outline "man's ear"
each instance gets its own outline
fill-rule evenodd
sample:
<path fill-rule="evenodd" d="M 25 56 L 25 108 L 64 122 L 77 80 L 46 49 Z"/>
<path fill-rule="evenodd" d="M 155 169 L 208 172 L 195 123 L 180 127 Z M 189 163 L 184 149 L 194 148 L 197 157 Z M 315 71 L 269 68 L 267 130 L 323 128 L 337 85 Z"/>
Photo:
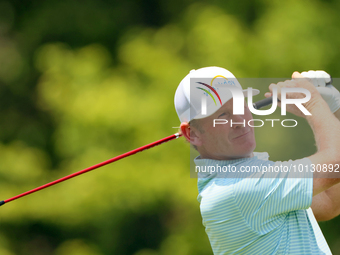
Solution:
<path fill-rule="evenodd" d="M 191 128 L 189 123 L 187 122 L 182 122 L 180 126 L 181 131 L 183 135 L 186 139 L 187 141 L 193 145 L 197 146 L 201 146 L 202 143 L 200 138 L 199 131 L 195 128 Z"/>

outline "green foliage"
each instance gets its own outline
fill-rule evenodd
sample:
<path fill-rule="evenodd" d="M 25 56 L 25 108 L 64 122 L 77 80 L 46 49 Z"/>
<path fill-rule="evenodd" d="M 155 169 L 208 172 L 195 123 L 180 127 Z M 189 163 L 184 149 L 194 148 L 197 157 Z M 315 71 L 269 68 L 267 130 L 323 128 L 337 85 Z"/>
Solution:
<path fill-rule="evenodd" d="M 308 1 L 258 1 L 230 2 L 223 1 L 190 3 L 185 1 L 171 6 L 166 1 L 129 1 L 120 4 L 101 1 L 86 1 L 78 4 L 73 1 L 42 1 L 35 5 L 25 2 L 27 8 L 6 2 L 0 4 L 9 14 L 0 20 L 0 156 L 0 195 L 5 199 L 58 178 L 77 171 L 176 132 L 179 122 L 173 106 L 173 97 L 179 81 L 192 69 L 212 65 L 226 67 L 238 77 L 246 77 L 240 82 L 260 89 L 263 96 L 270 82 L 265 78 L 262 84 L 254 84 L 257 80 L 247 78 L 288 77 L 296 70 L 325 69 L 335 77 L 340 71 L 337 58 L 340 54 L 337 11 L 340 7 L 336 2 Z M 197 196 L 196 179 L 190 178 L 190 147 L 183 139 L 167 143 L 1 207 L 0 254 L 75 254 L 93 255 L 110 254 L 158 255 L 183 254 L 211 254 L 211 249 L 201 221 Z M 303 120 L 299 120 L 299 126 L 292 132 L 281 127 L 257 129 L 257 151 L 269 151 L 272 160 L 285 160 L 305 157 L 314 152 L 311 130 Z M 323 231 L 334 253 L 338 252 L 339 219 L 334 219 L 332 225 L 322 224 Z M 151 2 L 158 13 L 150 13 Z M 279 113 L 272 118 L 280 118 Z"/>

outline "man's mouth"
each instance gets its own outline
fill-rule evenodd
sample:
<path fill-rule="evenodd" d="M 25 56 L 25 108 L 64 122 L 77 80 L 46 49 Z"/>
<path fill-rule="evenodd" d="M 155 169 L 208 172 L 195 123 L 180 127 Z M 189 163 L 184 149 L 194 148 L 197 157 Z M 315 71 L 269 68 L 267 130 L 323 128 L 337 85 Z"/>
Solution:
<path fill-rule="evenodd" d="M 250 130 L 246 132 L 231 139 L 233 140 L 244 137 L 245 136 L 249 134 L 250 132 Z"/>

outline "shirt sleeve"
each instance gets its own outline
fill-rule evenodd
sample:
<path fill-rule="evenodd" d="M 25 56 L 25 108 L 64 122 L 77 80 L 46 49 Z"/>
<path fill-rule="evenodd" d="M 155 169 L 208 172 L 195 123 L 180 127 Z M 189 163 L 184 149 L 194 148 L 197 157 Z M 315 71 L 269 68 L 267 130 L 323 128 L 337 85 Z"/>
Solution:
<path fill-rule="evenodd" d="M 282 162 L 264 161 L 261 163 L 268 166 L 269 170 L 256 174 L 251 177 L 240 180 L 234 186 L 234 190 L 235 200 L 238 205 L 242 215 L 251 227 L 255 230 L 264 234 L 282 224 L 288 213 L 291 213 L 297 210 L 306 209 L 311 206 L 313 193 L 313 173 L 310 168 L 312 163 L 307 157 L 299 160 Z"/>

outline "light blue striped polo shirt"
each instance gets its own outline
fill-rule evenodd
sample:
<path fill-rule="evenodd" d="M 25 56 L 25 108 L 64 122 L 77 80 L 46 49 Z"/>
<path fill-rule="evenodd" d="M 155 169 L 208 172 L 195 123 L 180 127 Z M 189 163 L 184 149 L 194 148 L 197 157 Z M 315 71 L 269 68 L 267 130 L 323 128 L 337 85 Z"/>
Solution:
<path fill-rule="evenodd" d="M 225 161 L 195 158 L 196 167 L 216 166 L 234 166 L 238 174 L 226 172 L 198 173 L 198 199 L 204 226 L 209 238 L 214 254 L 310 254 L 331 254 L 330 250 L 310 207 L 312 202 L 313 176 L 312 171 L 303 171 L 297 179 L 291 171 L 274 173 L 276 178 L 266 172 L 239 172 L 247 166 L 260 166 L 267 165 L 288 167 L 292 170 L 292 165 L 310 165 L 311 161 L 306 158 L 298 160 L 285 162 L 278 162 L 268 161 L 268 153 L 254 153 L 254 157 Z"/>

